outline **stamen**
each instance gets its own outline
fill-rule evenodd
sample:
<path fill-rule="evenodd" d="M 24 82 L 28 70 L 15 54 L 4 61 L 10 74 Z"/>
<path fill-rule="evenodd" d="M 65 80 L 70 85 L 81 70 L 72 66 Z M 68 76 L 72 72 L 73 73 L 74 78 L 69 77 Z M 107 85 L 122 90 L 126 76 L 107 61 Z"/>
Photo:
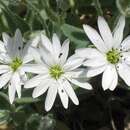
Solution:
<path fill-rule="evenodd" d="M 112 50 L 108 51 L 106 55 L 107 56 L 107 60 L 112 64 L 114 64 L 118 63 L 121 57 L 120 51 L 116 49 L 112 48 Z"/>
<path fill-rule="evenodd" d="M 10 65 L 14 72 L 15 71 L 22 65 L 22 60 L 20 58 L 16 57 L 17 58 L 13 59 L 11 64 Z"/>
<path fill-rule="evenodd" d="M 50 68 L 50 73 L 51 77 L 57 80 L 57 78 L 58 80 L 63 73 L 64 75 L 64 72 L 60 65 L 55 65 Z"/>

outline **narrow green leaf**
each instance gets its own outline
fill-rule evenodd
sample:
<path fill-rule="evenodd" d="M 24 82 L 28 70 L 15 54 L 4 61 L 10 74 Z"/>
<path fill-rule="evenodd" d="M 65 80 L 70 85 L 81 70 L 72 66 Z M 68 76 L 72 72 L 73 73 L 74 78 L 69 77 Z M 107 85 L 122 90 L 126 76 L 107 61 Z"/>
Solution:
<path fill-rule="evenodd" d="M 37 98 L 35 99 L 34 99 L 30 97 L 24 97 L 22 98 L 18 99 L 20 98 L 16 98 L 15 103 L 20 104 L 27 104 L 31 103 L 38 102 L 41 100 Z"/>
<path fill-rule="evenodd" d="M 5 17 L 7 21 L 8 25 L 11 31 L 12 29 L 12 32 L 16 32 L 14 31 L 18 28 L 23 32 L 25 32 L 29 30 L 29 27 L 27 23 L 19 16 L 11 11 L 4 3 L 0 1 L 0 2 L 3 6 L 2 10 Z"/>
<path fill-rule="evenodd" d="M 75 44 L 76 48 L 87 47 L 89 45 L 89 41 L 87 40 L 87 36 L 86 36 L 84 31 L 81 29 L 71 25 L 65 24 L 63 24 L 61 28 L 61 29 L 66 37 L 67 37 Z"/>
<path fill-rule="evenodd" d="M 125 17 L 130 17 L 130 1 L 128 0 L 116 0 L 116 3 L 117 7 L 121 14 L 127 16 Z"/>
<path fill-rule="evenodd" d="M 103 14 L 103 13 L 100 2 L 99 0 L 94 0 L 94 5 L 98 14 L 98 15 L 102 16 Z"/>

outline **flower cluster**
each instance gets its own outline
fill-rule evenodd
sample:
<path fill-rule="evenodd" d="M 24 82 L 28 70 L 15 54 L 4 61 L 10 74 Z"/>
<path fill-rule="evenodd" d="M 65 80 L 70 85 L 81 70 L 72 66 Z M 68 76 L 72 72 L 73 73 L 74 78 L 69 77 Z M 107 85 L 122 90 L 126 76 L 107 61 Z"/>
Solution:
<path fill-rule="evenodd" d="M 83 48 L 77 49 L 73 55 L 68 58 L 69 50 L 69 39 L 65 40 L 62 45 L 57 35 L 53 34 L 51 41 L 46 35 L 41 34 L 24 45 L 23 40 L 20 30 L 17 29 L 14 37 L 11 37 L 4 32 L 2 36 L 4 41 L 0 41 L 0 78 L 0 88 L 7 86 L 10 103 L 14 102 L 16 92 L 19 98 L 21 98 L 21 90 L 22 86 L 25 88 L 34 88 L 33 90 L 32 97 L 35 98 L 39 97 L 47 91 L 47 95 L 45 101 L 45 110 L 48 111 L 52 108 L 57 95 L 58 94 L 64 107 L 64 108 L 68 109 L 69 97 L 75 105 L 79 105 L 79 101 L 74 91 L 74 87 L 77 86 L 85 89 L 92 90 L 92 86 L 87 82 L 87 78 L 95 76 L 103 72 L 102 81 L 102 86 L 104 90 L 109 89 L 114 90 L 118 83 L 118 74 L 124 81 L 128 85 L 130 85 L 130 43 L 130 35 L 123 41 L 123 32 L 125 25 L 125 18 L 122 16 L 120 17 L 116 27 L 112 33 L 107 23 L 103 17 L 99 16 L 98 19 L 98 26 L 100 34 L 95 30 L 91 27 L 87 25 L 82 25 L 90 41 L 94 44 L 95 48 Z M 31 79 L 29 79 L 28 73 L 32 73 Z"/>

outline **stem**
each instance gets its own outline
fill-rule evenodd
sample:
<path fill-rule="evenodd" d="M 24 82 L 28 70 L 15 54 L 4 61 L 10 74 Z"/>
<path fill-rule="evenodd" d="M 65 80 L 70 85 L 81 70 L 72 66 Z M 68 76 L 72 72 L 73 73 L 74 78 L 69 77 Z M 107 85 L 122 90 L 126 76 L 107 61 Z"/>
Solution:
<path fill-rule="evenodd" d="M 100 2 L 99 0 L 93 0 L 96 11 L 97 11 L 98 15 L 103 16 L 103 13 Z"/>
<path fill-rule="evenodd" d="M 14 112 L 15 110 L 15 105 L 14 104 L 10 104 L 9 98 L 8 97 L 5 93 L 1 92 L 0 91 L 0 96 L 4 98 L 8 103 L 10 106 L 11 111 Z"/>
<path fill-rule="evenodd" d="M 111 121 L 111 125 L 113 130 L 117 130 L 112 116 L 111 109 L 111 104 L 110 104 L 112 100 L 113 99 L 109 100 L 108 101 L 108 108 Z"/>

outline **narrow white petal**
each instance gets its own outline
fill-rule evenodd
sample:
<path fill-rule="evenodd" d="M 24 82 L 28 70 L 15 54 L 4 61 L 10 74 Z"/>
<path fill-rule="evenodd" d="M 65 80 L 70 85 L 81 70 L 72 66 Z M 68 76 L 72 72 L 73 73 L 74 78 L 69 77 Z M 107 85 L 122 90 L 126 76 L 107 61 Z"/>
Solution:
<path fill-rule="evenodd" d="M 55 62 L 54 57 L 53 59 L 52 53 L 51 53 L 47 50 L 41 47 L 40 49 L 40 53 L 42 57 L 43 62 L 44 62 L 49 66 L 53 65 Z"/>
<path fill-rule="evenodd" d="M 10 67 L 7 65 L 0 65 L 0 74 L 6 73 L 6 72 L 10 71 Z"/>
<path fill-rule="evenodd" d="M 45 110 L 48 111 L 52 108 L 53 105 L 56 98 L 57 92 L 57 87 L 51 86 L 48 91 L 45 102 Z"/>
<path fill-rule="evenodd" d="M 123 16 L 122 15 L 119 19 L 119 20 L 115 28 L 113 33 L 114 35 L 114 46 L 115 48 L 119 47 L 123 39 L 123 33 L 125 25 L 125 17 Z"/>
<path fill-rule="evenodd" d="M 88 68 L 87 75 L 88 78 L 93 77 L 100 74 L 105 70 L 106 66 L 107 65 L 103 65 L 105 66 L 95 67 Z"/>
<path fill-rule="evenodd" d="M 75 69 L 81 65 L 83 61 L 84 60 L 76 55 L 73 55 L 69 58 L 68 59 L 64 65 L 65 66 L 63 66 L 66 71 L 70 70 L 74 70 Z"/>
<path fill-rule="evenodd" d="M 67 110 L 68 106 L 68 102 L 69 102 L 68 96 L 66 92 L 61 83 L 59 83 L 58 87 L 57 85 L 58 89 L 58 92 L 62 103 L 65 109 L 66 108 Z"/>
<path fill-rule="evenodd" d="M 4 44 L 6 44 L 1 41 L 0 42 L 0 53 L 6 53 L 6 50 Z"/>
<path fill-rule="evenodd" d="M 25 72 L 21 69 L 20 68 L 19 73 L 21 81 L 21 84 L 24 84 L 27 80 L 28 78 Z"/>
<path fill-rule="evenodd" d="M 130 85 L 130 67 L 124 63 L 120 64 L 118 66 L 118 72 L 120 76 L 129 87 Z"/>
<path fill-rule="evenodd" d="M 40 42 L 40 36 L 39 35 L 37 36 L 30 41 L 31 42 L 31 46 L 36 47 L 37 47 Z"/>
<path fill-rule="evenodd" d="M 49 52 L 53 52 L 52 47 L 51 41 L 48 39 L 48 37 L 42 34 L 41 35 L 41 42 L 42 46 L 48 50 Z"/>
<path fill-rule="evenodd" d="M 92 58 L 100 58 L 104 57 L 104 55 L 96 49 L 92 48 L 79 48 L 81 49 L 77 49 L 75 52 L 76 54 L 83 58 L 91 59 Z"/>
<path fill-rule="evenodd" d="M 42 62 L 41 57 L 38 51 L 40 51 L 38 49 L 33 47 L 29 47 L 28 52 L 24 57 L 23 59 L 23 63 L 27 63 L 33 60 L 38 63 L 41 63 Z"/>
<path fill-rule="evenodd" d="M 98 19 L 98 27 L 101 35 L 104 41 L 105 45 L 108 49 L 111 49 L 112 45 L 113 38 L 112 35 L 111 31 L 106 21 L 103 17 L 99 16 Z"/>
<path fill-rule="evenodd" d="M 118 77 L 117 73 L 116 73 L 111 85 L 109 88 L 112 92 L 116 87 L 118 83 Z"/>
<path fill-rule="evenodd" d="M 14 57 L 15 56 L 21 56 L 22 55 L 23 43 L 21 31 L 18 29 L 17 29 L 15 33 L 13 46 L 13 50 L 15 53 Z"/>
<path fill-rule="evenodd" d="M 21 69 L 26 72 L 29 72 L 39 74 L 43 74 L 44 72 L 44 74 L 48 72 L 47 68 L 46 68 L 41 64 L 26 64 L 24 65 L 23 65 Z"/>
<path fill-rule="evenodd" d="M 86 78 L 87 74 L 87 69 L 83 68 L 80 68 L 76 69 L 72 71 L 65 72 L 64 77 L 73 78 Z"/>
<path fill-rule="evenodd" d="M 41 83 L 42 81 L 47 79 L 48 77 L 48 75 L 38 75 L 29 80 L 25 83 L 24 88 L 31 88 L 35 87 Z"/>
<path fill-rule="evenodd" d="M 9 81 L 12 75 L 12 72 L 8 72 L 0 76 L 0 88 L 1 88 L 6 85 Z"/>
<path fill-rule="evenodd" d="M 15 52 L 13 48 L 14 48 L 13 41 L 14 43 L 13 38 L 11 38 L 8 34 L 4 33 L 2 34 L 3 40 L 4 41 L 8 54 L 9 52 L 9 55 L 12 59 L 14 56 Z"/>
<path fill-rule="evenodd" d="M 128 37 L 124 39 L 124 40 L 121 44 L 123 50 L 126 51 L 130 49 L 130 34 Z"/>
<path fill-rule="evenodd" d="M 21 84 L 20 77 L 18 72 L 14 72 L 16 73 L 13 73 L 11 80 L 11 84 L 15 87 L 13 88 L 16 89 L 19 99 L 21 96 Z"/>
<path fill-rule="evenodd" d="M 15 94 L 16 90 L 13 83 L 10 83 L 8 88 L 8 92 L 10 103 L 12 104 L 15 98 Z"/>
<path fill-rule="evenodd" d="M 116 87 L 117 85 L 117 73 L 114 65 L 108 65 L 105 70 L 102 77 L 102 86 L 104 90 L 109 89 L 109 88 L 112 89 Z"/>
<path fill-rule="evenodd" d="M 85 89 L 92 90 L 92 86 L 90 84 L 85 81 L 83 82 L 82 80 L 78 79 L 70 78 L 72 79 L 69 79 L 70 82 L 80 87 Z"/>
<path fill-rule="evenodd" d="M 96 30 L 91 27 L 87 25 L 83 25 L 84 30 L 88 37 L 91 41 L 97 48 L 98 49 L 102 52 L 106 52 L 108 50 L 103 41 L 101 37 Z"/>
<path fill-rule="evenodd" d="M 63 82 L 63 86 L 66 92 L 71 99 L 75 105 L 79 105 L 79 101 L 72 87 L 68 81 L 67 80 Z"/>
<path fill-rule="evenodd" d="M 53 46 L 53 52 L 58 59 L 58 57 L 59 55 L 61 50 L 61 46 L 59 38 L 56 34 L 53 34 L 52 40 Z"/>
<path fill-rule="evenodd" d="M 66 39 L 62 45 L 60 54 L 59 59 L 60 57 L 60 64 L 63 65 L 65 63 L 68 56 L 69 50 L 69 44 L 70 42 L 68 38 L 67 41 Z"/>
<path fill-rule="evenodd" d="M 43 80 L 33 91 L 33 95 L 32 93 L 33 98 L 39 97 L 40 96 L 47 91 L 47 90 L 49 86 L 50 84 L 51 86 L 51 80 L 50 79 L 47 79 Z"/>
<path fill-rule="evenodd" d="M 23 60 L 23 64 L 29 63 L 29 62 L 33 61 L 34 57 L 33 59 L 32 55 L 27 54 L 29 55 L 25 55 Z M 33 52 L 33 54 L 34 54 L 34 53 Z"/>
<path fill-rule="evenodd" d="M 104 65 L 108 63 L 107 62 L 105 58 L 100 59 L 102 58 L 93 58 L 95 59 L 90 59 L 85 61 L 83 64 L 84 66 L 95 67 L 99 67 Z"/>
<path fill-rule="evenodd" d="M 7 47 L 7 45 L 9 42 L 11 38 L 10 37 L 7 33 L 2 33 L 2 37 L 5 44 Z"/>
<path fill-rule="evenodd" d="M 7 53 L 1 53 L 0 56 L 0 62 L 5 64 L 9 64 L 12 60 L 11 59 Z"/>
<path fill-rule="evenodd" d="M 124 60 L 122 61 L 128 65 L 130 65 L 130 52 L 125 52 L 121 54 L 123 55 L 122 56 Z"/>

